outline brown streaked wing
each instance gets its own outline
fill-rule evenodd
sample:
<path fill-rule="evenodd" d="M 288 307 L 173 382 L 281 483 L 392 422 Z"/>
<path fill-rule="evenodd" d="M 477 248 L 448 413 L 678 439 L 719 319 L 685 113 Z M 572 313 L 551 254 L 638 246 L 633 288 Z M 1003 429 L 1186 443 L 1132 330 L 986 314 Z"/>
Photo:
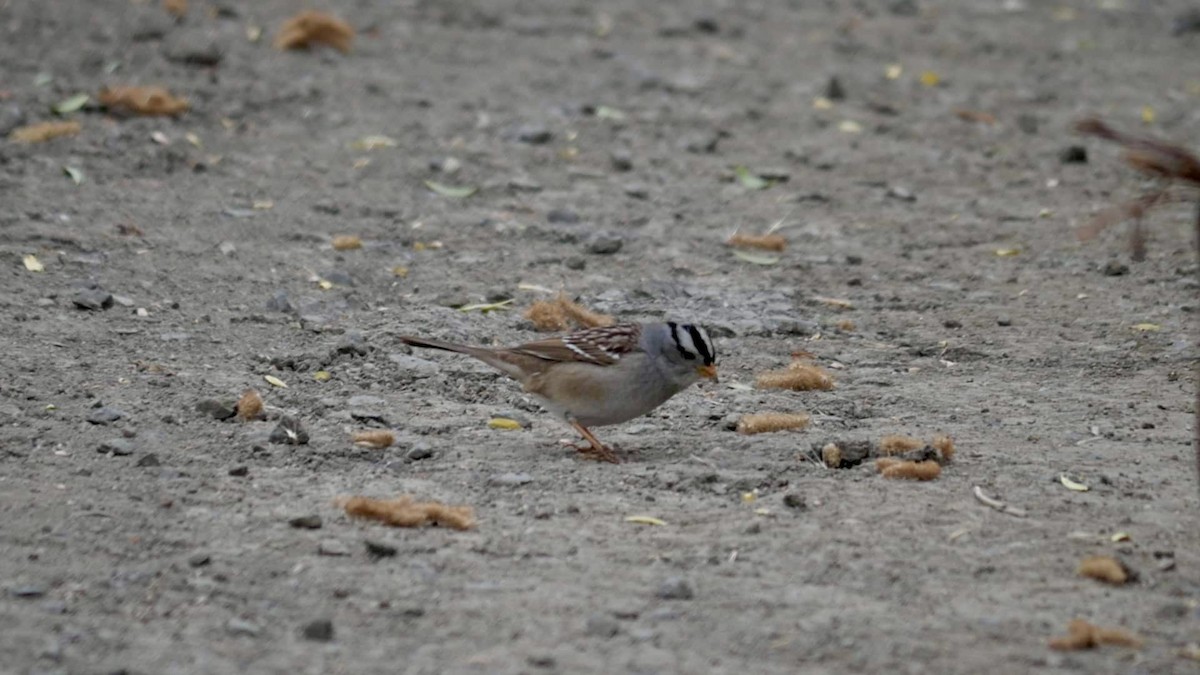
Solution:
<path fill-rule="evenodd" d="M 635 324 L 622 324 L 612 326 L 591 328 L 573 332 L 564 336 L 527 343 L 512 347 L 508 351 L 524 354 L 552 361 L 575 361 L 605 365 L 611 365 L 617 362 L 622 354 L 628 353 L 637 349 L 641 328 Z"/>

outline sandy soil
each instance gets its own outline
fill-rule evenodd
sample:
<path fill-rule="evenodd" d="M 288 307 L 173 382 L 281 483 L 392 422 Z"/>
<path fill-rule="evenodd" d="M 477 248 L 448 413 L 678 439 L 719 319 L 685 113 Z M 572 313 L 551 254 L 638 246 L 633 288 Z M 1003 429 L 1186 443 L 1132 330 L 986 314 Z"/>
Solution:
<path fill-rule="evenodd" d="M 49 107 L 105 84 L 162 84 L 193 105 L 179 118 L 114 117 L 90 103 L 66 116 L 83 124 L 80 135 L 29 145 L 0 140 L 0 338 L 6 346 L 0 385 L 0 671 L 19 673 L 391 673 L 1196 672 L 1181 650 L 1200 641 L 1200 537 L 1191 441 L 1198 286 L 1186 205 L 1156 210 L 1145 262 L 1131 262 L 1123 226 L 1081 244 L 1072 229 L 1144 187 L 1111 148 L 1070 135 L 1071 122 L 1086 113 L 1193 145 L 1200 136 L 1200 33 L 1170 33 L 1186 2 L 586 2 L 491 0 L 330 3 L 360 33 L 351 51 L 276 52 L 269 41 L 298 3 L 195 0 L 181 23 L 150 1 L 0 0 L 0 132 L 54 118 Z M 621 466 L 584 461 L 556 442 L 571 435 L 486 366 L 451 354 L 411 353 L 394 336 L 405 332 L 490 345 L 537 337 L 521 310 L 547 294 L 518 285 L 562 289 L 592 308 L 634 321 L 667 317 L 704 323 L 718 338 L 723 384 L 688 390 L 644 419 L 600 431 L 630 455 Z M 954 436 L 959 452 L 936 482 L 885 481 L 870 465 L 831 471 L 804 456 L 823 439 L 876 439 L 890 433 Z M 477 529 L 393 529 L 347 518 L 332 502 L 345 495 L 412 496 L 474 507 Z M 784 365 L 795 350 L 808 350 L 837 377 L 834 391 L 797 393 L 753 389 L 754 374 Z M 1059 653 L 1046 647 L 1076 617 L 1138 633 L 1145 646 Z M 774 265 L 747 263 L 723 244 L 735 228 L 758 232 L 781 220 L 790 245 Z M 815 418 L 808 431 L 742 436 L 726 427 L 740 413 L 804 410 Z M 232 400 L 251 386 L 264 394 L 269 420 L 223 422 L 197 404 Z M 1113 587 L 1075 575 L 1087 555 L 1117 555 L 1139 578 Z M 394 428 L 398 443 L 382 451 L 353 446 L 351 431 Z M 270 442 L 281 415 L 297 418 L 311 438 L 304 446 Z M 1029 513 L 1016 518 L 975 501 L 973 487 Z M 758 191 L 735 179 L 733 166 L 780 180 Z M 467 199 L 437 195 L 423 181 L 479 188 Z M 459 312 L 454 305 L 510 299 L 511 310 Z M 496 414 L 527 420 L 521 431 L 488 429 Z M 334 251 L 336 234 L 360 235 L 362 250 Z M 845 97 L 815 105 L 834 76 Z M 354 143 L 381 134 L 396 145 L 365 150 Z M 1070 145 L 1085 147 L 1087 162 L 1064 163 Z M 392 557 L 370 556 L 365 541 L 397 549 Z M 660 517 L 663 527 L 626 522 L 632 514 Z M 319 515 L 320 529 L 291 526 L 289 520 Z M 1091 489 L 1076 493 L 1059 482 L 1064 473 Z M 958 108 L 996 119 L 962 120 Z"/>

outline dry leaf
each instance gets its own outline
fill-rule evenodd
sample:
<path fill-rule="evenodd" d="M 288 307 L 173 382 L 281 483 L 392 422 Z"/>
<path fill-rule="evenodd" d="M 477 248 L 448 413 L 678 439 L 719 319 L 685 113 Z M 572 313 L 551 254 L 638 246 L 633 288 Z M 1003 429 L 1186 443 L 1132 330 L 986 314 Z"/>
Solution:
<path fill-rule="evenodd" d="M 258 419 L 262 416 L 264 408 L 264 403 L 260 394 L 255 389 L 251 388 L 244 391 L 242 395 L 237 402 L 235 407 L 237 417 L 244 421 L 248 421 Z"/>
<path fill-rule="evenodd" d="M 330 380 L 332 376 L 329 372 L 324 370 L 320 370 L 313 374 L 313 379 L 319 382 L 325 382 Z"/>
<path fill-rule="evenodd" d="M 23 143 L 38 143 L 65 136 L 72 136 L 78 134 L 82 128 L 80 123 L 76 121 L 66 121 L 62 122 L 46 122 L 28 125 L 14 129 L 9 136 L 10 140 Z"/>
<path fill-rule="evenodd" d="M 1142 640 L 1136 635 L 1123 629 L 1103 628 L 1092 624 L 1082 619 L 1073 619 L 1068 626 L 1068 635 L 1051 639 L 1048 644 L 1052 649 L 1061 650 L 1073 650 L 1090 649 L 1100 645 L 1109 644 L 1134 648 L 1141 648 Z"/>
<path fill-rule="evenodd" d="M 665 526 L 667 523 L 661 519 L 650 516 L 640 515 L 636 515 L 632 516 L 627 516 L 624 520 L 629 523 L 659 526 Z"/>
<path fill-rule="evenodd" d="M 748 435 L 794 429 L 804 429 L 811 423 L 811 416 L 804 413 L 759 413 L 743 415 L 737 422 L 736 430 L 740 433 Z"/>
<path fill-rule="evenodd" d="M 919 78 L 921 84 L 927 87 L 935 87 L 941 82 L 940 77 L 937 73 L 929 70 L 922 72 Z"/>
<path fill-rule="evenodd" d="M 488 423 L 488 427 L 492 429 L 503 430 L 518 430 L 522 428 L 520 423 L 515 420 L 507 418 L 500 418 L 491 418 Z"/>
<path fill-rule="evenodd" d="M 188 11 L 188 0 L 163 0 L 162 5 L 165 10 L 177 18 L 181 19 L 185 17 Z"/>
<path fill-rule="evenodd" d="M 1081 561 L 1077 569 L 1079 575 L 1115 585 L 1121 585 L 1130 580 L 1131 576 L 1130 570 L 1121 562 L 1111 556 L 1092 556 Z"/>
<path fill-rule="evenodd" d="M 340 251 L 361 249 L 363 245 L 362 239 L 357 235 L 340 235 L 333 237 L 332 244 L 333 248 Z"/>
<path fill-rule="evenodd" d="M 288 386 L 284 381 L 277 377 L 272 375 L 265 375 L 264 380 L 270 384 L 276 387 L 283 388 L 287 388 Z"/>
<path fill-rule="evenodd" d="M 45 270 L 44 266 L 35 255 L 31 254 L 23 256 L 23 264 L 26 269 L 31 272 L 44 272 Z"/>
<path fill-rule="evenodd" d="M 274 40 L 274 47 L 279 50 L 306 49 L 314 45 L 323 44 L 333 47 L 344 53 L 348 53 L 355 35 L 354 29 L 348 24 L 330 14 L 318 11 L 311 10 L 301 12 L 286 21 Z"/>
<path fill-rule="evenodd" d="M 403 527 L 418 527 L 432 523 L 443 525 L 459 530 L 468 530 L 475 526 L 473 510 L 470 506 L 451 506 L 436 502 L 414 502 L 410 496 L 403 496 L 393 499 L 378 499 L 358 496 L 337 500 L 349 516 L 373 519 L 392 526 Z"/>
<path fill-rule="evenodd" d="M 395 440 L 395 436 L 393 432 L 389 430 L 364 430 L 352 434 L 352 440 L 355 445 L 375 449 L 382 449 L 391 446 Z"/>
<path fill-rule="evenodd" d="M 392 148 L 397 146 L 397 142 L 393 139 L 387 136 L 381 135 L 370 135 L 358 140 L 351 144 L 352 149 L 363 151 L 370 151 L 382 148 Z"/>
<path fill-rule="evenodd" d="M 1085 492 L 1089 490 L 1088 486 L 1074 481 L 1069 478 L 1065 475 L 1060 475 L 1060 483 L 1069 490 L 1080 492 Z"/>
<path fill-rule="evenodd" d="M 993 125 L 997 123 L 995 116 L 987 112 L 969 109 L 959 108 L 954 110 L 954 114 L 961 119 L 965 121 Z"/>
<path fill-rule="evenodd" d="M 190 106 L 186 100 L 173 96 L 166 88 L 154 86 L 117 86 L 103 88 L 98 95 L 99 102 L 113 112 L 151 116 L 165 115 L 172 116 L 180 114 L 188 110 Z"/>
<path fill-rule="evenodd" d="M 739 232 L 731 236 L 726 243 L 731 246 L 737 246 L 762 249 L 772 251 L 781 252 L 786 248 L 787 242 L 786 238 L 778 234 L 751 235 Z"/>

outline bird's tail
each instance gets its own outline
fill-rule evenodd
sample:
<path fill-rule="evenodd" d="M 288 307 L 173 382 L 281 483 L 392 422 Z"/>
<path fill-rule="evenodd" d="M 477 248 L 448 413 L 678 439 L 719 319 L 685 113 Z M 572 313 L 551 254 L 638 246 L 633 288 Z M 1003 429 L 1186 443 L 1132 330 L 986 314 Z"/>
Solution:
<path fill-rule="evenodd" d="M 403 336 L 397 336 L 400 341 L 411 346 L 423 348 L 428 348 L 473 355 L 479 350 L 476 348 L 442 341 L 402 335 Z"/>

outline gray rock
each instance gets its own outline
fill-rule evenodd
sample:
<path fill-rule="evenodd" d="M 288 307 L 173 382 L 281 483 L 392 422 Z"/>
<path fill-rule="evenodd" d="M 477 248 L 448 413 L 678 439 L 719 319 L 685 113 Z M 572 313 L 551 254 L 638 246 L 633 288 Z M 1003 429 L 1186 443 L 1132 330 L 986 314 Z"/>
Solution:
<path fill-rule="evenodd" d="M 310 640 L 327 642 L 333 640 L 334 636 L 334 629 L 332 620 L 328 619 L 317 619 L 306 624 L 301 628 L 301 633 L 304 638 Z"/>
<path fill-rule="evenodd" d="M 164 55 L 167 60 L 177 63 L 200 67 L 210 67 L 218 65 L 224 57 L 219 43 L 211 36 L 200 33 L 175 33 L 164 47 Z"/>
<path fill-rule="evenodd" d="M 153 453 L 149 453 L 138 459 L 134 466 L 145 468 L 146 467 L 157 467 L 161 465 L 159 457 Z"/>
<path fill-rule="evenodd" d="M 196 410 L 201 413 L 219 420 L 226 420 L 236 416 L 236 401 L 231 399 L 226 400 L 210 399 L 206 399 L 196 403 Z"/>
<path fill-rule="evenodd" d="M 189 556 L 187 561 L 189 565 L 194 568 L 206 566 L 211 563 L 211 554 L 204 551 L 200 551 Z"/>
<path fill-rule="evenodd" d="M 1088 162 L 1088 158 L 1087 147 L 1080 145 L 1070 145 L 1059 151 L 1059 159 L 1062 164 L 1084 164 Z"/>
<path fill-rule="evenodd" d="M 369 352 L 371 348 L 367 344 L 365 336 L 359 331 L 349 331 L 340 338 L 335 348 L 337 354 L 357 356 L 366 356 Z"/>
<path fill-rule="evenodd" d="M 249 475 L 249 470 L 248 466 L 244 465 L 240 465 L 232 468 L 228 470 L 228 475 L 232 477 L 245 477 Z"/>
<path fill-rule="evenodd" d="M 226 632 L 231 635 L 238 636 L 257 637 L 261 632 L 261 628 L 255 623 L 236 617 L 232 617 L 226 624 Z"/>
<path fill-rule="evenodd" d="M 45 588 L 37 585 L 28 584 L 14 587 L 9 589 L 9 595 L 16 598 L 31 599 L 39 598 L 45 595 Z"/>
<path fill-rule="evenodd" d="M 799 510 L 803 510 L 807 508 L 807 504 L 805 499 L 802 494 L 795 492 L 788 492 L 783 497 L 783 505 L 789 508 Z"/>
<path fill-rule="evenodd" d="M 917 197 L 912 191 L 906 188 L 898 186 L 889 186 L 887 190 L 887 196 L 901 201 L 910 202 L 916 201 Z"/>
<path fill-rule="evenodd" d="M 685 579 L 681 577 L 670 577 L 661 584 L 656 591 L 656 596 L 662 599 L 673 600 L 690 600 L 694 598 L 694 591 L 690 583 Z"/>
<path fill-rule="evenodd" d="M 530 483 L 534 480 L 530 474 L 526 473 L 522 473 L 506 472 L 508 473 L 497 474 L 489 477 L 488 483 L 492 485 L 503 486 L 518 486 Z"/>
<path fill-rule="evenodd" d="M 827 82 L 824 93 L 825 97 L 832 101 L 840 101 L 846 99 L 846 92 L 840 80 L 837 76 L 831 76 Z"/>
<path fill-rule="evenodd" d="M 328 556 L 346 556 L 350 554 L 348 547 L 342 542 L 336 539 L 325 539 L 320 542 L 318 548 L 318 554 Z"/>
<path fill-rule="evenodd" d="M 389 557 L 395 556 L 399 551 L 396 546 L 381 541 L 370 539 L 365 539 L 364 544 L 369 556 L 376 558 Z"/>
<path fill-rule="evenodd" d="M 623 191 L 627 196 L 638 199 L 647 199 L 649 196 L 649 189 L 644 184 L 638 183 L 631 183 L 623 186 Z"/>
<path fill-rule="evenodd" d="M 118 409 L 107 407 L 102 407 L 94 410 L 88 415 L 87 420 L 89 423 L 97 425 L 105 425 L 110 424 L 127 416 L 125 412 Z"/>
<path fill-rule="evenodd" d="M 634 164 L 632 155 L 628 150 L 622 149 L 617 149 L 610 152 L 610 161 L 614 170 L 621 172 L 627 172 L 633 169 Z"/>
<path fill-rule="evenodd" d="M 1122 276 L 1128 274 L 1129 270 L 1128 266 L 1122 263 L 1115 261 L 1109 261 L 1104 267 L 1102 271 L 1105 276 Z"/>
<path fill-rule="evenodd" d="M 298 309 L 292 302 L 286 290 L 277 290 L 266 303 L 266 310 L 281 312 L 291 314 L 297 313 Z"/>
<path fill-rule="evenodd" d="M 292 517 L 287 523 L 292 527 L 302 529 L 319 529 L 324 525 L 321 516 L 314 514 Z"/>
<path fill-rule="evenodd" d="M 550 142 L 554 136 L 553 132 L 543 126 L 530 124 L 521 127 L 517 130 L 516 135 L 517 140 L 524 143 L 538 145 Z"/>
<path fill-rule="evenodd" d="M 574 256 L 566 258 L 563 262 L 568 269 L 580 271 L 586 269 L 586 259 L 579 256 Z"/>
<path fill-rule="evenodd" d="M 620 631 L 620 627 L 616 619 L 606 614 L 592 614 L 587 618 L 585 626 L 585 633 L 590 636 L 608 639 L 617 635 Z"/>
<path fill-rule="evenodd" d="M 288 416 L 284 416 L 270 434 L 268 441 L 277 444 L 302 445 L 307 444 L 309 440 L 309 434 L 303 427 L 298 419 Z"/>
<path fill-rule="evenodd" d="M 579 222 L 580 218 L 577 212 L 569 209 L 561 208 L 563 209 L 553 209 L 547 213 L 546 219 L 549 223 L 562 224 L 575 224 Z"/>
<path fill-rule="evenodd" d="M 432 446 L 428 443 L 423 441 L 419 441 L 410 449 L 405 454 L 405 459 L 409 461 L 418 461 L 432 457 L 434 453 Z"/>
<path fill-rule="evenodd" d="M 78 308 L 91 311 L 96 311 L 105 310 L 111 307 L 114 302 L 112 294 L 100 288 L 89 288 L 78 290 L 72 298 L 73 304 Z"/>
<path fill-rule="evenodd" d="M 610 255 L 619 252 L 623 246 L 623 240 L 620 236 L 608 233 L 597 233 L 590 238 L 584 249 L 589 253 L 597 255 Z"/>
<path fill-rule="evenodd" d="M 131 441 L 124 438 L 116 438 L 103 441 L 96 447 L 98 452 L 107 454 L 110 453 L 115 456 L 127 456 L 132 454 L 134 449 Z"/>

